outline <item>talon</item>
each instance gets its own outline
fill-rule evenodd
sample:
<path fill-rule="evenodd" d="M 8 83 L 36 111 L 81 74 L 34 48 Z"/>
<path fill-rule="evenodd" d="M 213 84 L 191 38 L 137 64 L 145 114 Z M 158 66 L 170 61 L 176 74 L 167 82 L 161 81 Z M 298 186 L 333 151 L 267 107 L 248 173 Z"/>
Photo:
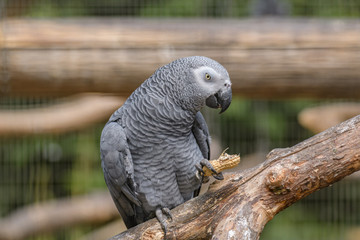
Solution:
<path fill-rule="evenodd" d="M 215 174 L 218 175 L 218 173 L 213 167 L 209 161 L 210 160 L 204 159 L 200 161 L 200 163 L 202 167 L 205 166 Z"/>
<path fill-rule="evenodd" d="M 218 173 L 217 175 L 213 175 L 214 178 L 218 180 L 224 180 L 224 177 L 222 173 Z"/>
<path fill-rule="evenodd" d="M 165 219 L 162 211 L 161 208 L 157 208 L 155 212 L 155 214 L 158 220 L 159 221 L 162 228 L 164 232 L 164 234 L 166 237 L 167 229 L 166 219 Z"/>
<path fill-rule="evenodd" d="M 200 175 L 204 175 L 205 173 L 203 169 L 201 168 L 204 167 L 200 164 L 196 164 L 195 167 L 198 171 L 200 174 Z"/>
<path fill-rule="evenodd" d="M 167 227 L 166 218 L 169 218 L 172 222 L 173 218 L 173 217 L 171 213 L 170 209 L 166 208 L 157 208 L 155 212 L 156 217 L 160 223 L 161 226 L 164 232 L 164 236 L 166 237 L 167 233 Z"/>
<path fill-rule="evenodd" d="M 168 219 L 169 217 L 172 222 L 173 218 L 173 217 L 171 212 L 169 208 L 163 208 L 161 209 L 164 214 L 167 215 Z"/>
<path fill-rule="evenodd" d="M 198 172 L 200 171 L 196 171 L 195 175 L 198 180 L 201 180 L 203 176 Z"/>

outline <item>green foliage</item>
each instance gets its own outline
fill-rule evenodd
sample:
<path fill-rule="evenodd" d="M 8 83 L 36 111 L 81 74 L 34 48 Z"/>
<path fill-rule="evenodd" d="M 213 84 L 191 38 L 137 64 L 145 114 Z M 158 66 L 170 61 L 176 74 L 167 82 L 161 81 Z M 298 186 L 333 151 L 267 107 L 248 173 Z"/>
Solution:
<path fill-rule="evenodd" d="M 212 0 L 208 1 L 198 0 L 171 0 L 169 1 L 158 1 L 143 7 L 140 12 L 140 16 L 163 17 L 202 17 L 200 16 L 209 17 L 226 17 L 243 16 L 247 15 L 247 8 L 248 0 L 244 1 L 224 1 Z"/>
<path fill-rule="evenodd" d="M 45 202 L 52 199 L 68 197 L 87 193 L 100 188 L 106 189 L 100 162 L 99 147 L 99 138 L 103 123 L 100 126 L 83 131 L 60 135 L 52 135 L 6 138 L 0 138 L 0 217 L 6 216 L 17 209 L 30 204 Z M 78 239 L 94 227 L 89 226 L 83 226 L 52 234 L 44 234 L 31 239 L 42 239 L 46 240 L 57 239 Z"/>
<path fill-rule="evenodd" d="M 295 0 L 290 0 L 292 6 L 293 16 L 306 16 L 329 17 L 360 17 L 360 0 L 349 0 L 345 1 L 333 0 L 319 0 L 315 1 Z"/>
<path fill-rule="evenodd" d="M 196 16 L 202 12 L 198 11 L 201 9 L 201 2 L 199 1 L 187 0 L 179 1 L 175 0 L 172 0 L 164 2 L 162 4 L 158 4 L 150 5 L 146 6 L 140 10 L 140 15 L 149 17 L 150 16 L 152 17 L 157 16 L 166 17 L 181 16 L 185 17 Z"/>
<path fill-rule="evenodd" d="M 157 17 L 240 17 L 249 16 L 249 11 L 252 0 L 229 0 L 225 1 L 219 0 L 144 0 L 101 0 L 63 0 L 59 1 L 49 0 L 35 1 L 25 12 L 25 16 L 40 17 L 57 17 L 80 16 L 134 16 Z M 349 0 L 345 1 L 333 0 L 319 0 L 315 1 L 297 0 L 282 0 L 288 2 L 291 7 L 291 16 L 322 17 L 360 17 L 360 0 Z"/>
<path fill-rule="evenodd" d="M 272 220 L 266 225 L 260 239 L 263 240 L 272 240 L 270 239 L 282 240 L 293 239 L 291 240 L 313 239 L 336 240 L 343 239 L 352 228 L 360 224 L 360 216 L 355 214 L 360 198 L 359 185 L 359 181 L 350 181 L 345 179 L 337 183 L 330 187 L 322 189 L 312 194 L 281 212 Z"/>
<path fill-rule="evenodd" d="M 100 128 L 95 131 L 96 132 L 87 131 L 79 135 L 78 139 L 75 146 L 76 152 L 76 159 L 73 168 L 71 172 L 71 184 L 70 188 L 73 194 L 77 195 L 80 194 L 84 194 L 92 190 L 101 188 L 105 188 L 105 184 L 100 160 L 100 155 L 99 142 L 96 140 L 100 138 Z"/>
<path fill-rule="evenodd" d="M 260 240 L 268 240 L 272 239 L 281 240 L 287 240 L 322 239 L 326 239 L 320 236 L 326 236 L 327 240 L 339 240 L 339 228 L 344 228 L 344 226 L 339 226 L 338 224 L 334 224 L 323 222 L 317 221 L 316 216 L 307 210 L 299 204 L 295 204 L 289 208 L 284 211 L 280 212 L 277 216 L 266 225 L 261 235 Z M 299 219 L 295 225 L 294 223 L 294 218 Z"/>
<path fill-rule="evenodd" d="M 33 5 L 31 5 L 25 15 L 27 16 L 34 17 L 61 17 L 80 16 L 87 15 L 87 11 L 84 7 L 84 2 L 82 1 L 69 1 L 67 0 L 61 1 L 43 0 L 41 1 L 35 1 Z"/>
<path fill-rule="evenodd" d="M 239 99 L 235 97 L 231 105 L 225 114 L 221 115 L 221 139 L 225 146 L 229 146 L 233 152 L 239 152 L 243 155 L 251 154 L 257 151 L 268 151 L 274 148 L 287 147 L 296 144 L 301 139 L 305 139 L 311 136 L 311 133 L 301 127 L 297 120 L 297 114 L 305 107 L 314 104 L 314 101 L 305 100 L 293 101 L 266 101 Z M 232 126 L 230 130 L 228 126 Z"/>

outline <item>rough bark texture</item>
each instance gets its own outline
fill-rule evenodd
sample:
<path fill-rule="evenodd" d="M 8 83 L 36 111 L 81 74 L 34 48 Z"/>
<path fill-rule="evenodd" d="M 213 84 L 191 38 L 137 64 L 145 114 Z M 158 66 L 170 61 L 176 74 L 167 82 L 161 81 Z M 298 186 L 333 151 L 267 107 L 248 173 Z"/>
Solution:
<path fill-rule="evenodd" d="M 282 210 L 315 191 L 330 185 L 360 169 L 360 115 L 289 148 L 281 149 L 275 149 L 268 154 L 265 162 L 251 169 L 229 175 L 222 181 L 217 181 L 206 194 L 191 200 L 171 211 L 175 219 L 169 225 L 168 239 L 258 239 L 266 223 Z M 129 239 L 163 239 L 163 233 L 157 220 L 153 219 L 112 238 L 112 240 Z"/>
<path fill-rule="evenodd" d="M 49 20 L 43 19 L 5 20 L 0 31 L 0 45 L 2 56 L 0 63 L 1 74 L 0 89 L 2 94 L 31 95 L 65 95 L 81 92 L 107 92 L 128 95 L 159 67 L 177 58 L 192 55 L 205 55 L 219 61 L 228 69 L 233 83 L 233 92 L 240 96 L 263 98 L 324 97 L 360 98 L 360 22 L 356 20 L 282 19 L 203 20 L 199 19 L 137 19 L 105 18 L 103 19 L 61 19 Z"/>

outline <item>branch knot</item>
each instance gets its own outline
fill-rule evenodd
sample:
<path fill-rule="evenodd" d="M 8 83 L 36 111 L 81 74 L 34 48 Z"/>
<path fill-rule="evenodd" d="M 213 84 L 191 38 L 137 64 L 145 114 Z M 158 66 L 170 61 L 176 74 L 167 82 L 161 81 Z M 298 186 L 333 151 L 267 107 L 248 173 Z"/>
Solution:
<path fill-rule="evenodd" d="M 281 171 L 276 171 L 274 170 L 270 171 L 268 175 L 266 177 L 266 181 L 265 183 L 268 189 L 276 195 L 282 195 L 286 194 L 291 191 L 290 190 L 287 185 L 285 181 L 286 175 L 287 175 L 285 170 L 283 169 L 279 170 Z"/>

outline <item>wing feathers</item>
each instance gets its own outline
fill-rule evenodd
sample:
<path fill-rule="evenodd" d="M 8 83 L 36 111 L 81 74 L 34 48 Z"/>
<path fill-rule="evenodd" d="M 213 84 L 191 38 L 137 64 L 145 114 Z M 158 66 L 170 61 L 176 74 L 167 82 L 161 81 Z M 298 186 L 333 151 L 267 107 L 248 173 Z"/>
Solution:
<path fill-rule="evenodd" d="M 136 205 L 140 206 L 141 204 L 137 197 L 134 180 L 134 173 L 131 155 L 127 143 L 126 135 L 124 130 L 117 122 L 109 122 L 104 128 L 102 133 L 100 147 L 102 163 L 102 166 L 106 183 L 109 189 L 111 195 L 125 223 L 128 228 L 136 225 L 135 207 Z"/>
<path fill-rule="evenodd" d="M 208 128 L 205 120 L 201 112 L 197 112 L 193 126 L 192 131 L 196 140 L 197 143 L 202 153 L 202 154 L 205 159 L 209 159 L 210 157 L 210 136 Z"/>
<path fill-rule="evenodd" d="M 202 154 L 205 159 L 209 159 L 210 157 L 210 136 L 208 128 L 205 120 L 201 112 L 197 112 L 194 123 L 192 129 L 194 136 Z M 194 192 L 193 197 L 195 197 L 199 195 L 200 190 L 201 186 L 196 190 Z"/>

